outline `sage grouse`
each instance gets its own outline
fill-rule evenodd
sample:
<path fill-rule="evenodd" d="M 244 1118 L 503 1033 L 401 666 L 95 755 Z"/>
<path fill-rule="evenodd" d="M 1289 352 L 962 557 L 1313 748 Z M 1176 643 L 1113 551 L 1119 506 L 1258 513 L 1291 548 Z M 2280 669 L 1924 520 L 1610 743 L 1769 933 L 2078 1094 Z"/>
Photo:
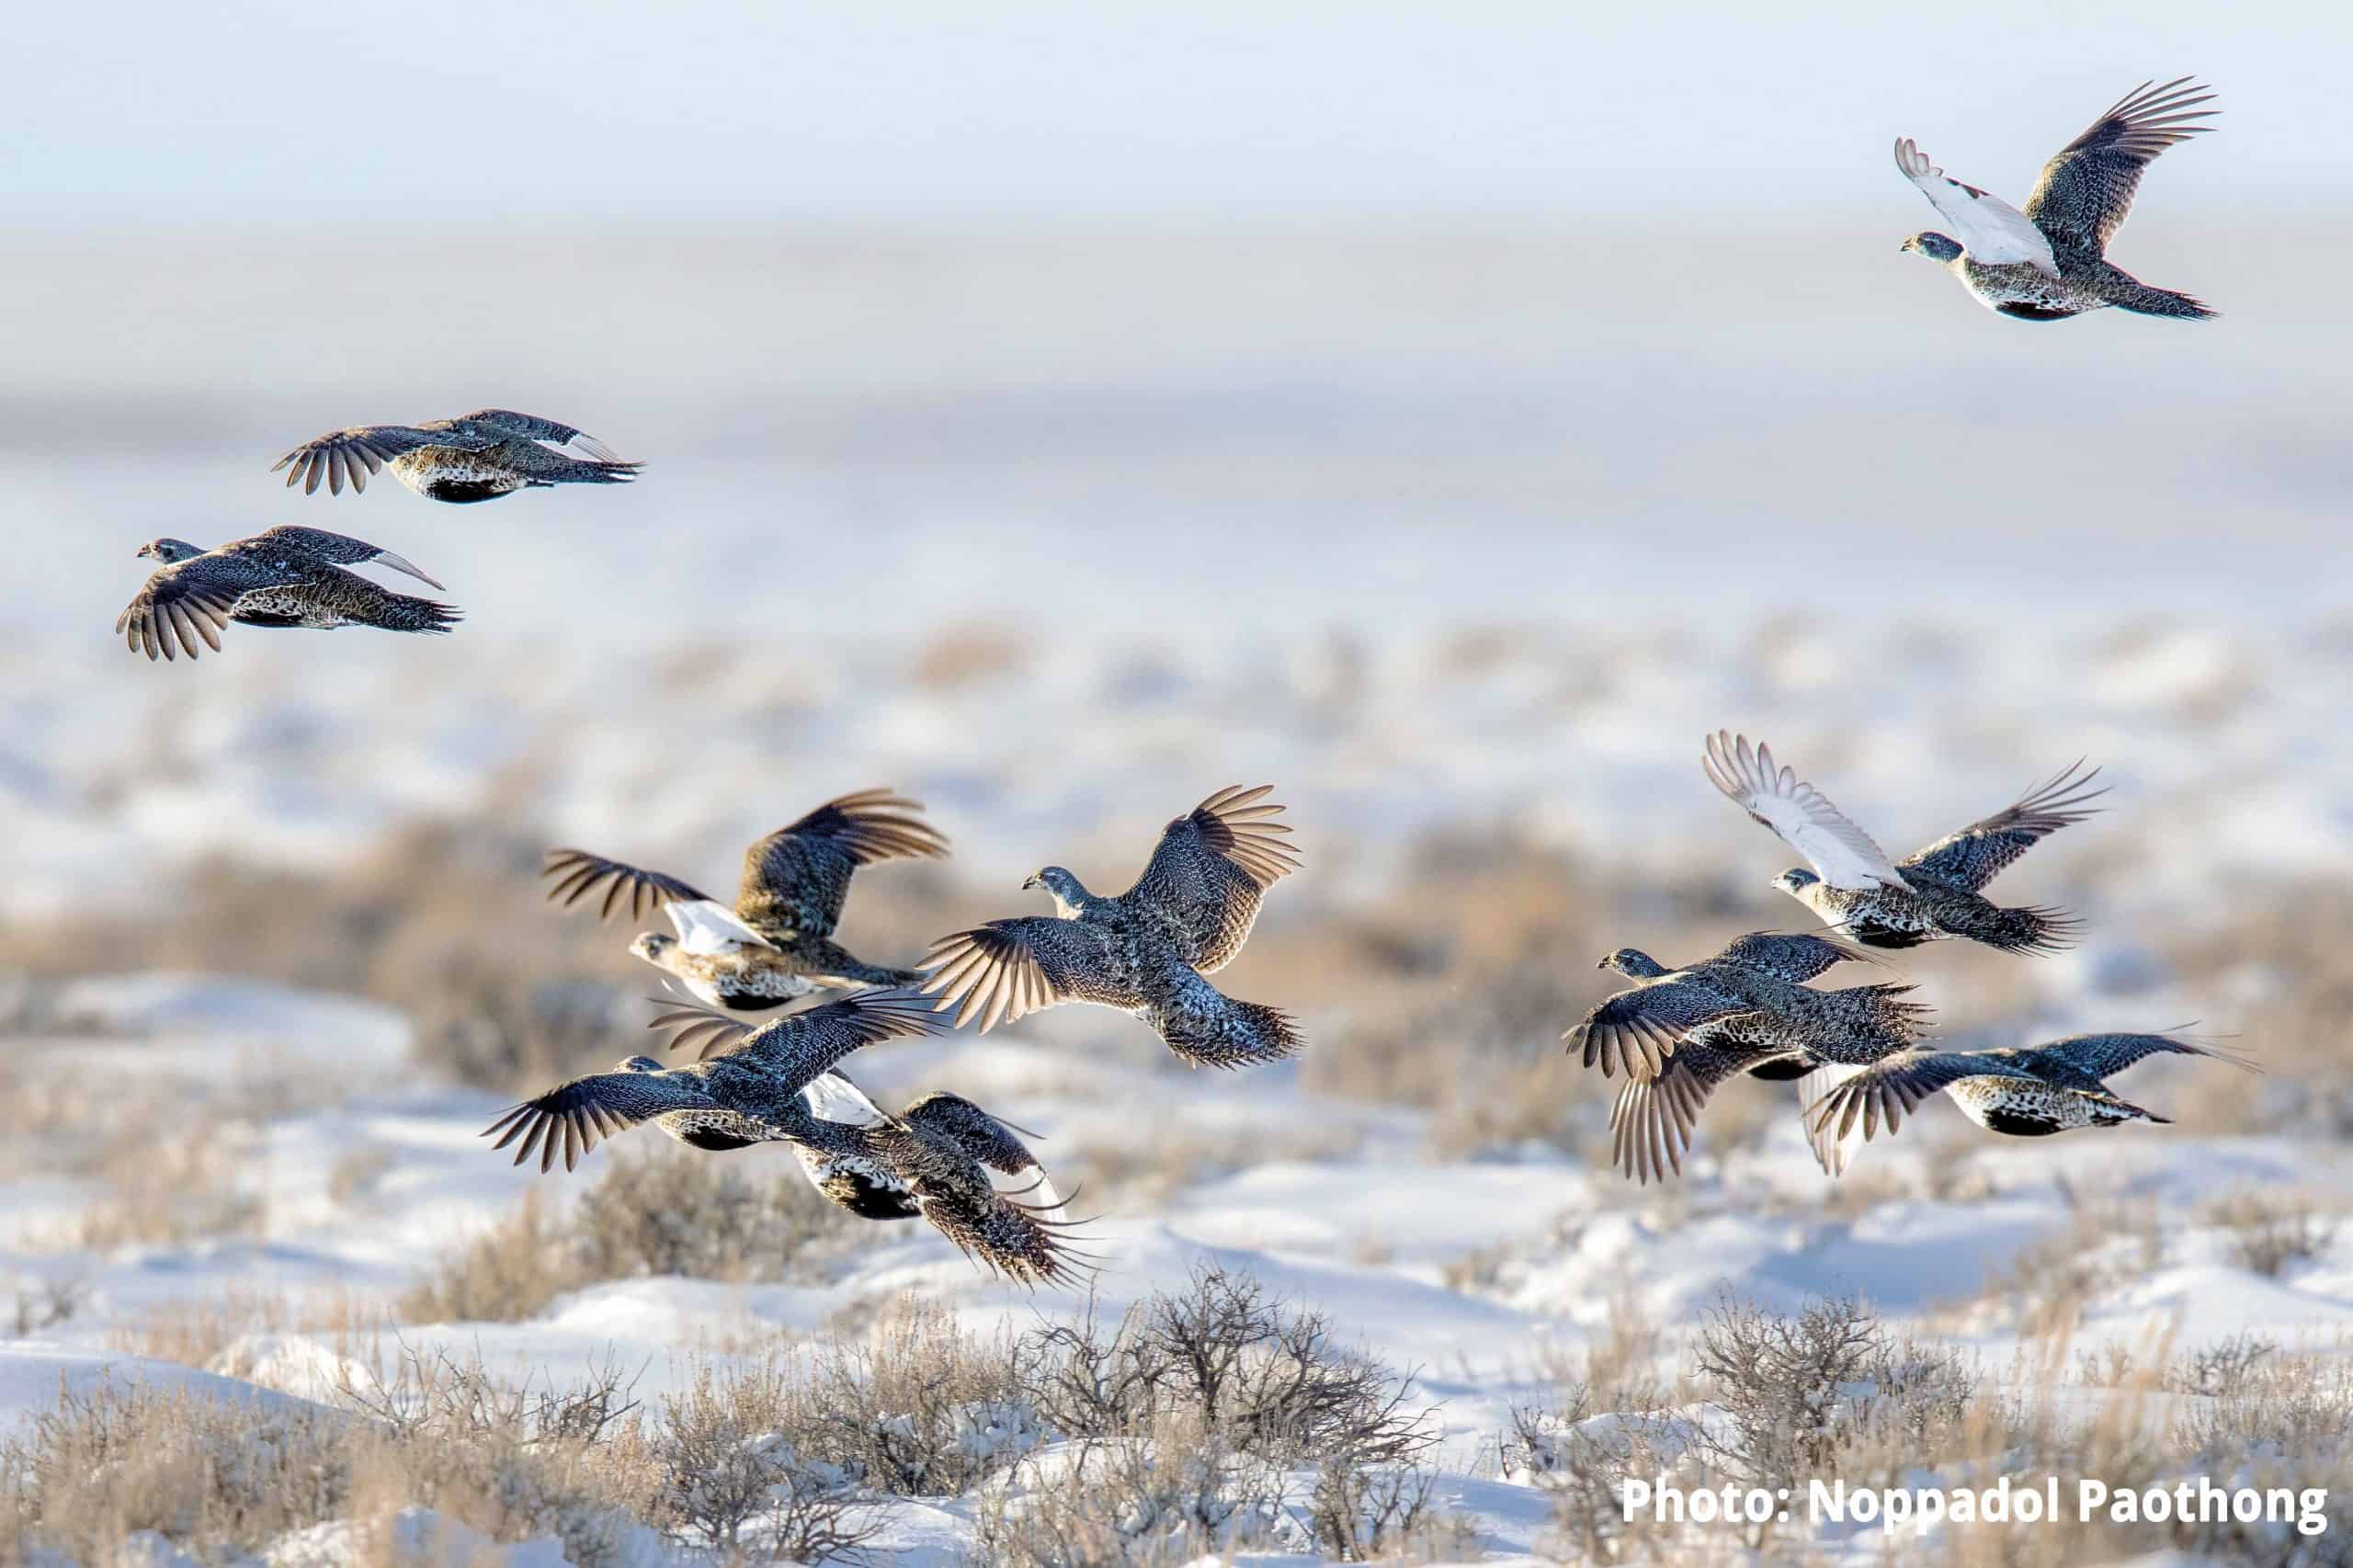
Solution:
<path fill-rule="evenodd" d="M 1285 808 L 1261 802 L 1273 787 L 1222 789 L 1167 826 L 1136 884 L 1116 897 L 1095 894 L 1063 867 L 1048 866 L 1023 883 L 1052 896 L 1056 915 L 997 920 L 941 939 L 926 960 L 923 989 L 938 995 L 940 1010 L 955 1009 L 957 1025 L 979 1018 L 981 1030 L 1067 1001 L 1110 1007 L 1141 1018 L 1188 1064 L 1233 1068 L 1288 1057 L 1302 1044 L 1290 1017 L 1277 1008 L 1229 999 L 1202 978 L 1227 964 L 1247 939 L 1267 888 L 1298 865 L 1297 852 L 1281 840 L 1290 829 L 1269 819 Z"/>
<path fill-rule="evenodd" d="M 377 563 L 440 587 L 440 584 L 398 555 L 358 540 L 315 528 L 283 526 L 209 550 L 176 539 L 160 538 L 140 547 L 135 555 L 162 562 L 118 619 L 114 630 L 148 658 L 176 658 L 175 643 L 194 659 L 200 644 L 220 652 L 219 631 L 230 622 L 259 627 L 328 630 L 354 625 L 407 632 L 444 633 L 462 617 L 452 606 L 396 593 L 344 568 L 350 564 Z"/>
<path fill-rule="evenodd" d="M 306 494 L 314 494 L 324 480 L 332 494 L 339 494 L 347 479 L 356 493 L 363 493 L 368 477 L 389 464 L 394 477 L 414 492 L 438 501 L 463 504 L 494 499 L 523 489 L 569 483 L 620 483 L 634 479 L 642 464 L 619 460 L 612 450 L 574 427 L 553 421 L 501 409 L 483 409 L 416 426 L 358 426 L 324 435 L 287 453 L 270 471 L 288 470 L 287 486 L 301 482 Z M 575 442 L 588 456 L 578 459 L 555 449 Z"/>
<path fill-rule="evenodd" d="M 1894 143 L 1895 164 L 1955 229 L 1955 235 L 1925 231 L 1903 242 L 1902 250 L 1927 256 L 1951 270 L 1972 296 L 1999 314 L 2028 321 L 2057 321 L 2110 306 L 2143 314 L 2203 321 L 2217 313 L 2188 294 L 2148 286 L 2106 259 L 2107 247 L 2127 216 L 2145 166 L 2165 149 L 2211 127 L 2199 123 L 2220 111 L 2197 109 L 2215 95 L 2186 76 L 2161 85 L 2144 84 L 2113 106 L 2047 163 L 2022 211 L 1985 191 L 1949 178 L 1906 137 Z"/>
<path fill-rule="evenodd" d="M 1597 1007 L 1570 1037 L 1586 1046 L 1587 1065 L 1626 1055 L 1630 1077 L 1611 1106 L 1613 1165 L 1643 1184 L 1680 1170 L 1699 1116 L 1718 1085 L 1743 1073 L 1766 1081 L 1794 1082 L 1801 1110 L 1857 1066 L 1898 1051 L 1915 1040 L 1927 1008 L 1900 1000 L 1912 988 L 1890 983 L 1818 993 L 1804 984 L 1842 961 L 1874 961 L 1857 949 L 1817 936 L 1758 933 L 1741 937 L 1713 958 L 1672 972 L 1636 949 L 1619 949 L 1598 966 L 1638 980 L 1637 987 Z M 1689 1017 L 1703 1018 L 1674 1042 L 1672 1053 L 1650 1071 L 1638 1070 L 1625 1037 L 1611 1041 L 1609 1032 L 1623 1029 L 1639 1040 L 1643 1031 Z M 1843 1170 L 1847 1156 L 1836 1141 L 1808 1136 L 1818 1162 L 1833 1176 Z M 1748 1012 L 1718 1011 L 1745 998 L 1765 1005 Z"/>
<path fill-rule="evenodd" d="M 2085 1127 L 2109 1127 L 2138 1119 L 2162 1123 L 2170 1119 L 2126 1101 L 2108 1090 L 2105 1080 L 2154 1053 L 2211 1057 L 2250 1071 L 2253 1064 L 2238 1054 L 2166 1035 L 2111 1033 L 2076 1036 L 2029 1048 L 2008 1048 L 1977 1052 L 1912 1051 L 1885 1060 L 1831 1087 L 1810 1114 L 1811 1122 L 1827 1135 L 1845 1138 L 1859 1125 L 1864 1140 L 1875 1135 L 1882 1120 L 1892 1136 L 1903 1118 L 1934 1094 L 1946 1093 L 1970 1119 L 1995 1133 L 2033 1138 Z"/>
<path fill-rule="evenodd" d="M 1638 949 L 1621 948 L 1597 965 L 1636 981 L 1635 986 L 1604 1000 L 1567 1033 L 1572 1048 L 1609 1076 L 1622 1062 L 1630 1078 L 1612 1106 L 1613 1165 L 1643 1182 L 1679 1170 L 1698 1116 L 1717 1086 L 1737 1074 L 1797 1084 L 1801 1107 L 1811 1104 L 1843 1074 L 1906 1048 L 1917 1038 L 1928 1009 L 1903 999 L 1912 987 L 1885 983 L 1820 992 L 1805 984 L 1840 962 L 1864 960 L 1865 955 L 1840 943 L 1812 935 L 1754 933 L 1737 939 L 1714 957 L 1672 971 Z M 1843 1153 L 1816 1141 L 1816 1158 L 1834 1174 L 1844 1165 Z"/>
<path fill-rule="evenodd" d="M 1938 939 L 1961 938 L 2013 952 L 2047 952 L 2067 946 L 2077 921 L 2046 907 L 1998 907 L 1981 892 L 1992 879 L 2047 835 L 2094 813 L 2085 804 L 2107 791 L 2088 788 L 2099 770 L 2083 771 L 2080 762 L 2031 790 L 2005 810 L 1931 843 L 1900 863 L 1892 863 L 1874 841 L 1811 785 L 1775 762 L 1768 747 L 1721 731 L 1707 742 L 1703 766 L 1715 787 L 1805 857 L 1815 869 L 1785 870 L 1773 883 L 1854 940 L 1870 948 L 1903 949 Z"/>
<path fill-rule="evenodd" d="M 1042 1214 L 1061 1210 L 1063 1200 L 1019 1135 L 1026 1131 L 988 1115 L 977 1106 L 952 1094 L 932 1093 L 914 1101 L 895 1119 L 886 1115 L 845 1073 L 836 1068 L 818 1076 L 801 1093 L 812 1112 L 823 1120 L 869 1130 L 892 1122 L 961 1128 L 972 1153 L 991 1169 L 1013 1176 L 1029 1176 L 1030 1184 L 1010 1195 L 1036 1198 L 1034 1208 Z M 919 1217 L 922 1210 L 913 1190 L 890 1165 L 852 1137 L 834 1145 L 795 1144 L 796 1153 L 812 1185 L 831 1201 L 862 1219 L 884 1221 Z M 755 1027 L 734 1017 L 694 1006 L 668 1009 L 647 1027 L 673 1031 L 671 1047 L 697 1046 L 705 1060 L 752 1033 Z"/>
<path fill-rule="evenodd" d="M 919 1116 L 881 1119 L 870 1125 L 828 1119 L 813 1111 L 806 1091 L 849 1053 L 868 1044 L 938 1032 L 942 1026 L 927 999 L 904 992 L 865 992 L 769 1021 L 733 1050 L 676 1069 L 643 1056 L 629 1058 L 614 1072 L 578 1078 L 508 1110 L 483 1131 L 500 1150 L 519 1140 L 517 1165 L 538 1153 L 542 1173 L 551 1168 L 560 1145 L 567 1171 L 600 1140 L 648 1120 L 696 1150 L 721 1152 L 777 1141 L 819 1151 L 828 1163 L 845 1162 L 906 1193 L 920 1215 L 966 1253 L 1021 1282 L 1062 1283 L 1076 1274 L 1063 1221 L 993 1187 L 988 1162 L 1009 1159 L 983 1112 L 951 1096 Z"/>
<path fill-rule="evenodd" d="M 869 790 L 836 798 L 755 843 L 746 852 L 736 901 L 731 908 L 673 876 L 642 869 L 572 847 L 551 851 L 543 874 L 555 880 L 547 896 L 568 906 L 604 890 L 599 916 L 609 917 L 625 899 L 633 917 L 658 904 L 663 907 L 678 934 L 640 933 L 631 951 L 673 976 L 706 1004 L 739 1010 L 767 1010 L 818 989 L 913 983 L 916 971 L 873 966 L 851 955 L 833 940 L 853 874 L 860 867 L 897 858 L 946 857 L 947 839 L 917 816 L 923 806 L 886 790 Z"/>

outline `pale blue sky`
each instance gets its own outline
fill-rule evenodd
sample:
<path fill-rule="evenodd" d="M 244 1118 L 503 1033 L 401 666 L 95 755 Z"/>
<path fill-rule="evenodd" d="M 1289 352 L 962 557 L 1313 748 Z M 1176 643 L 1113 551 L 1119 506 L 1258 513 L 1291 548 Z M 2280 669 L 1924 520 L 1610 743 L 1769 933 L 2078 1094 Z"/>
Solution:
<path fill-rule="evenodd" d="M 1897 188 L 1885 146 L 1908 132 L 1958 176 L 2021 198 L 2040 158 L 2143 77 L 2198 72 L 2222 89 L 2225 135 L 2164 167 L 2165 199 L 2336 203 L 2353 183 L 2339 70 L 2353 45 L 2353 11 L 2324 5 L 2213 6 L 2209 0 L 2137 0 L 2129 7 L 1994 8 L 1988 31 L 1972 31 L 1967 8 L 1875 3 L 1627 6 L 1495 3 L 1120 6 L 1027 0 L 809 6 L 591 0 L 458 7 L 272 0 L 199 6 L 164 2 L 34 7 L 10 24 L 10 134 L 0 142 L 0 225 L 217 218 L 290 223 L 684 216 L 716 222 L 821 218 L 960 222 L 992 213 L 1080 218 L 1483 214 L 1574 222 L 1582 210 L 1676 203 L 1678 221 L 1715 205 L 1750 217 L 1880 210 Z"/>

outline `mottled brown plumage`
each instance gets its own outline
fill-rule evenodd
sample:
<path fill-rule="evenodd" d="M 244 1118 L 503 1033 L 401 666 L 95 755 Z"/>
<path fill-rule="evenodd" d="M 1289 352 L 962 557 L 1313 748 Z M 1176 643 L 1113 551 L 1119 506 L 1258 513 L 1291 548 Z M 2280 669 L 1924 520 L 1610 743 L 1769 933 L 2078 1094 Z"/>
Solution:
<path fill-rule="evenodd" d="M 1066 1001 L 1105 1006 L 1142 1018 L 1189 1064 L 1232 1067 L 1281 1059 L 1302 1044 L 1291 1019 L 1279 1009 L 1227 998 L 1202 977 L 1229 962 L 1251 932 L 1265 888 L 1297 866 L 1298 855 L 1278 836 L 1289 829 L 1267 820 L 1283 807 L 1260 803 L 1271 786 L 1219 790 L 1190 812 L 1171 822 L 1134 887 L 1114 897 L 1097 896 L 1063 867 L 1047 867 L 1024 884 L 1051 893 L 1058 914 L 998 920 L 941 939 L 926 960 L 924 984 L 961 1024 L 977 1019 L 982 1031 Z"/>
<path fill-rule="evenodd" d="M 287 486 L 299 483 L 312 494 L 324 483 L 336 494 L 347 481 L 356 493 L 364 492 L 368 476 L 389 465 L 396 479 L 415 492 L 443 502 L 468 503 L 494 499 L 522 489 L 566 483 L 620 483 L 633 479 L 642 464 L 620 460 L 610 449 L 567 425 L 507 410 L 485 409 L 413 426 L 355 426 L 327 434 L 288 452 L 270 471 L 289 470 Z M 574 442 L 590 455 L 585 460 L 555 449 Z"/>
<path fill-rule="evenodd" d="M 115 631 L 151 659 L 199 655 L 199 644 L 220 652 L 219 632 L 231 622 L 261 627 L 324 630 L 358 625 L 395 631 L 442 633 L 461 618 L 450 605 L 395 593 L 344 567 L 376 562 L 439 587 L 439 584 L 403 558 L 361 540 L 319 529 L 283 526 L 208 551 L 183 540 L 163 537 L 141 547 L 135 555 L 164 562 L 118 619 Z"/>
<path fill-rule="evenodd" d="M 938 1093 L 921 1096 L 895 1118 L 881 1111 L 836 1068 L 844 1057 L 868 1044 L 938 1032 L 946 1026 L 925 999 L 902 992 L 869 991 L 753 1028 L 722 1014 L 685 1008 L 654 1020 L 682 1042 L 702 1042 L 700 1061 L 671 1069 L 650 1058 L 631 1057 L 616 1072 L 578 1079 L 509 1110 L 484 1131 L 500 1149 L 519 1139 L 517 1165 L 538 1152 L 541 1172 L 551 1170 L 560 1148 L 567 1171 L 602 1138 L 649 1119 L 679 1142 L 709 1153 L 772 1142 L 793 1144 L 810 1180 L 831 1200 L 868 1219 L 922 1217 L 970 1256 L 1023 1283 L 1065 1284 L 1081 1277 L 1085 1256 L 1071 1245 L 1074 1223 L 1053 1212 L 1062 1206 L 1038 1162 L 1011 1129 L 961 1096 Z M 1030 1177 L 1027 1187 L 1000 1193 L 989 1177 L 990 1169 Z"/>

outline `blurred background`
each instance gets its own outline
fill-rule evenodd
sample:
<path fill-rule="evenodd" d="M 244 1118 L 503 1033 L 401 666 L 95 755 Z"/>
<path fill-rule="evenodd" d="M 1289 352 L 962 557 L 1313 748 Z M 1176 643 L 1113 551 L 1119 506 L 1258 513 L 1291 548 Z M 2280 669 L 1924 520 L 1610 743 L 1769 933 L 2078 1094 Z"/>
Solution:
<path fill-rule="evenodd" d="M 191 970 L 357 994 L 404 1018 L 430 1071 L 469 1087 L 434 1147 L 472 1161 L 468 1116 L 634 1048 L 648 980 L 620 929 L 540 903 L 539 855 L 563 842 L 722 886 L 749 840 L 839 791 L 887 783 L 926 801 L 957 858 L 860 877 L 845 938 L 891 963 L 961 921 L 1040 908 L 1017 883 L 1049 860 L 1119 888 L 1167 819 L 1224 783 L 1277 783 L 1304 849 L 1228 988 L 1302 1013 L 1313 1050 L 1247 1084 L 1188 1078 L 1125 1019 L 1056 1014 L 1017 1032 L 1072 1061 L 1115 1061 L 1209 1130 L 1141 1173 L 1110 1136 L 1069 1153 L 1120 1214 L 1257 1160 L 1343 1158 L 1364 1139 L 1442 1158 L 1545 1161 L 1528 1190 L 1617 1202 L 1596 1164 L 1606 1088 L 1557 1054 L 1609 947 L 1688 957 L 1737 930 L 1804 922 L 1767 883 L 1790 858 L 1700 778 L 1700 736 L 1722 724 L 1763 735 L 1898 854 L 1995 809 L 2080 755 L 2106 767 L 2113 810 L 2042 847 L 1995 891 L 2086 915 L 2086 947 L 2049 961 L 1936 949 L 1904 960 L 1958 1040 L 2201 1020 L 2267 1061 L 2267 1077 L 2152 1065 L 2137 1084 L 2196 1135 L 2281 1140 L 2245 1171 L 2294 1173 L 2353 1126 L 2341 1005 L 2353 992 L 2353 775 L 2339 718 L 2353 664 L 2353 586 L 2342 566 L 2353 303 L 2340 284 L 2353 166 L 2336 71 L 2353 35 L 2342 7 L 2149 4 L 2012 23 L 1945 8 L 1332 5 L 638 6 L 592 1 L 460 15 L 313 5 L 51 6 L 17 23 L 13 144 L 0 156 L 0 451 L 11 584 L 0 661 L 0 965 L 22 1030 L 168 1026 L 81 977 Z M 2048 326 L 1997 320 L 1898 244 L 1935 218 L 1888 155 L 1908 133 L 1955 176 L 2022 201 L 2044 159 L 2131 87 L 2189 72 L 2220 89 L 2221 129 L 2158 162 L 2115 257 L 2222 311 L 2206 326 L 2107 313 Z M 229 631 L 221 656 L 151 665 L 109 632 L 159 533 L 213 543 L 291 521 L 357 534 L 432 572 L 468 618 L 448 640 Z M 563 419 L 648 465 L 638 484 L 436 506 L 381 477 L 364 495 L 289 493 L 269 463 L 321 431 L 489 405 Z M 1766 1148 L 1801 1212 L 1829 1212 L 1778 1098 L 1703 1126 L 1710 1161 Z M 1583 1277 L 1488 1262 L 1449 1284 L 1572 1315 L 1620 1256 Z M 59 1100 L 54 1148 L 21 1142 L 18 1177 L 63 1161 L 63 1213 L 113 1181 Z M 1919 1131 L 1985 1161 L 1982 1182 L 2044 1182 L 2050 1168 L 1944 1117 Z M 1918 1290 L 1930 1296 L 2018 1242 L 2006 1230 Z M 1456 1240 L 1433 1234 L 1395 1256 L 1433 1277 Z M 1899 1192 L 1960 1191 L 1942 1165 Z"/>

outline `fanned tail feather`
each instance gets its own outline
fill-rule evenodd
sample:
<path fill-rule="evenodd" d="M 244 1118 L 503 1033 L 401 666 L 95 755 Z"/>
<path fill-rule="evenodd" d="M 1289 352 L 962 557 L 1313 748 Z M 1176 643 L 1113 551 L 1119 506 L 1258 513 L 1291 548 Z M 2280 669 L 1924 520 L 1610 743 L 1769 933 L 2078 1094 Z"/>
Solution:
<path fill-rule="evenodd" d="M 1148 1020 L 1154 1023 L 1168 1047 L 1190 1064 L 1231 1069 L 1282 1060 L 1294 1054 L 1305 1044 L 1293 1019 L 1280 1008 L 1231 1000 L 1214 1015 Z"/>
<path fill-rule="evenodd" d="M 1979 939 L 2001 950 L 2025 954 L 2051 954 L 2075 947 L 2082 920 L 2063 911 L 2050 907 L 2027 906 L 2000 910 L 1998 922 Z"/>

